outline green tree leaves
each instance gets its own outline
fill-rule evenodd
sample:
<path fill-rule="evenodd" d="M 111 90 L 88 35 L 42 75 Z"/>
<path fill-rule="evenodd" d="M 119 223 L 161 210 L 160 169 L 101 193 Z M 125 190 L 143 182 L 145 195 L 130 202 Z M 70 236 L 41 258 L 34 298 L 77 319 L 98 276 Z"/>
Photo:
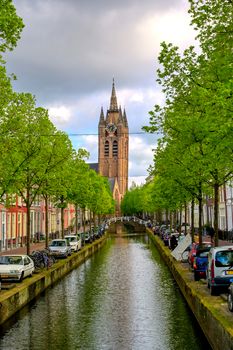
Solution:
<path fill-rule="evenodd" d="M 192 46 L 188 48 L 181 54 L 175 45 L 162 43 L 159 58 L 160 67 L 157 81 L 165 95 L 165 102 L 163 106 L 156 105 L 154 111 L 150 112 L 150 126 L 144 127 L 147 132 L 158 132 L 162 135 L 154 159 L 154 175 L 159 174 L 155 179 L 163 184 L 166 180 L 166 185 L 173 189 L 168 196 L 167 190 L 163 191 L 164 202 L 161 198 L 161 202 L 166 207 L 166 198 L 176 193 L 175 207 L 179 202 L 179 197 L 185 201 L 194 197 L 202 203 L 203 191 L 207 194 L 215 193 L 215 231 L 218 232 L 218 193 L 219 187 L 232 177 L 233 166 L 232 157 L 233 151 L 232 142 L 233 122 L 232 118 L 233 78 L 232 50 L 233 44 L 233 4 L 231 0 L 190 0 L 190 12 L 192 19 L 192 23 L 197 31 L 197 36 L 202 51 L 198 55 Z M 179 191 L 174 190 L 178 184 Z M 203 222 L 200 217 L 199 223 Z M 201 235 L 201 226 L 199 230 Z"/>

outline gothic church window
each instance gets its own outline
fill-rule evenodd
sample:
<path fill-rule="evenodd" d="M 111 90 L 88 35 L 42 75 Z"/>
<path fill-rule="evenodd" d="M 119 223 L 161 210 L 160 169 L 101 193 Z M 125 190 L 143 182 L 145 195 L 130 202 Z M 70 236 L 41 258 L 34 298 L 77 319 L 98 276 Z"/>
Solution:
<path fill-rule="evenodd" d="M 118 144 L 116 140 L 114 141 L 113 142 L 113 157 L 117 157 L 118 155 Z"/>
<path fill-rule="evenodd" d="M 104 153 L 105 157 L 108 157 L 109 155 L 109 141 L 105 141 Z"/>

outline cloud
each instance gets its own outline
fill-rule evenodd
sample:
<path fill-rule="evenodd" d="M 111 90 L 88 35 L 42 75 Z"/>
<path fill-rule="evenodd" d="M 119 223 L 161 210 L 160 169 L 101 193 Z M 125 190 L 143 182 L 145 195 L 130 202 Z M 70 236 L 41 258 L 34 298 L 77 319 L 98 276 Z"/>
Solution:
<path fill-rule="evenodd" d="M 135 184 L 139 186 L 143 185 L 144 183 L 145 185 L 146 180 L 146 176 L 139 176 L 137 177 L 129 177 L 128 185 L 128 189 L 130 189 L 133 184 Z"/>
<path fill-rule="evenodd" d="M 149 165 L 153 165 L 153 156 L 154 152 L 153 151 L 156 147 L 156 140 L 153 145 L 148 144 L 147 135 L 144 135 L 147 137 L 143 138 L 139 136 L 130 136 L 129 143 L 129 175 L 132 176 L 148 176 L 148 172 L 147 172 Z M 153 137 L 155 137 L 154 134 Z"/>
<path fill-rule="evenodd" d="M 153 154 L 152 150 L 156 145 L 157 140 L 156 135 L 146 134 L 140 136 L 141 126 L 149 124 L 149 118 L 148 111 L 153 110 L 154 105 L 164 103 L 164 97 L 156 81 L 157 57 L 160 50 L 160 42 L 165 40 L 183 48 L 194 43 L 194 32 L 189 25 L 190 19 L 187 13 L 188 0 L 120 0 L 116 1 L 102 0 L 95 1 L 91 0 L 14 0 L 18 14 L 23 17 L 25 25 L 21 38 L 16 49 L 5 56 L 9 73 L 14 72 L 18 78 L 13 87 L 18 91 L 29 91 L 36 96 L 38 105 L 48 108 L 51 119 L 57 128 L 64 130 L 68 133 L 75 148 L 85 147 L 90 153 L 90 162 L 97 162 L 98 156 L 98 124 L 101 106 L 103 106 L 105 115 L 109 106 L 112 78 L 115 78 L 118 102 L 126 110 L 130 133 L 129 176 L 139 178 L 147 175 L 147 169 L 153 162 Z"/>
<path fill-rule="evenodd" d="M 119 83 L 121 88 L 142 88 L 155 85 L 155 64 L 159 49 L 159 43 L 163 40 L 182 42 L 185 32 L 185 42 L 189 40 L 190 33 L 188 15 L 183 11 L 183 0 L 149 0 L 141 1 L 133 0 L 113 2 L 103 0 L 98 2 L 78 0 L 74 1 L 52 0 L 23 0 L 15 2 L 19 14 L 23 17 L 26 26 L 16 49 L 7 55 L 8 70 L 17 74 L 18 80 L 15 85 L 18 90 L 30 91 L 37 96 L 39 103 L 64 102 L 74 102 L 77 96 L 92 94 L 105 89 L 113 75 Z"/>
<path fill-rule="evenodd" d="M 69 123 L 71 116 L 71 111 L 68 107 L 64 106 L 60 106 L 58 107 L 52 107 L 48 109 L 49 113 L 50 120 L 57 126 L 59 127 L 59 126 L 61 127 L 66 124 Z"/>

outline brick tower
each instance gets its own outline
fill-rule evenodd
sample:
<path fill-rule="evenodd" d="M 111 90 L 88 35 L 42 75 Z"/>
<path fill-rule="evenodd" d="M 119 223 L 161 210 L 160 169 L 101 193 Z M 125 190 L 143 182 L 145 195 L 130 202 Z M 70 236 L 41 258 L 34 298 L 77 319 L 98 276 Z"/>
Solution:
<path fill-rule="evenodd" d="M 103 108 L 101 108 L 98 130 L 99 139 L 98 158 L 98 166 L 100 174 L 108 178 L 113 195 L 113 197 L 116 201 L 116 214 L 119 215 L 120 211 L 120 202 L 128 188 L 128 142 L 129 138 L 128 129 L 128 124 L 125 109 L 122 114 L 121 106 L 118 107 L 114 81 L 113 79 L 111 98 L 110 101 L 110 106 L 106 114 L 106 119 L 104 115 Z"/>

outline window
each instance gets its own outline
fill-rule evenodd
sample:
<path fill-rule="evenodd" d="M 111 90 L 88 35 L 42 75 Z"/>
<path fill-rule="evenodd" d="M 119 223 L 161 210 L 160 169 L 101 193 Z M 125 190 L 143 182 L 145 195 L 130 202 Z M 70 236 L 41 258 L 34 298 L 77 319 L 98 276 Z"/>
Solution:
<path fill-rule="evenodd" d="M 220 251 L 216 253 L 216 257 L 215 266 L 218 267 L 232 267 L 233 265 L 233 250 L 227 250 L 225 251 Z"/>
<path fill-rule="evenodd" d="M 105 157 L 109 156 L 109 141 L 105 141 L 105 145 L 104 152 Z"/>
<path fill-rule="evenodd" d="M 119 156 L 118 155 L 118 144 L 116 140 L 114 141 L 113 142 L 113 157 Z"/>

